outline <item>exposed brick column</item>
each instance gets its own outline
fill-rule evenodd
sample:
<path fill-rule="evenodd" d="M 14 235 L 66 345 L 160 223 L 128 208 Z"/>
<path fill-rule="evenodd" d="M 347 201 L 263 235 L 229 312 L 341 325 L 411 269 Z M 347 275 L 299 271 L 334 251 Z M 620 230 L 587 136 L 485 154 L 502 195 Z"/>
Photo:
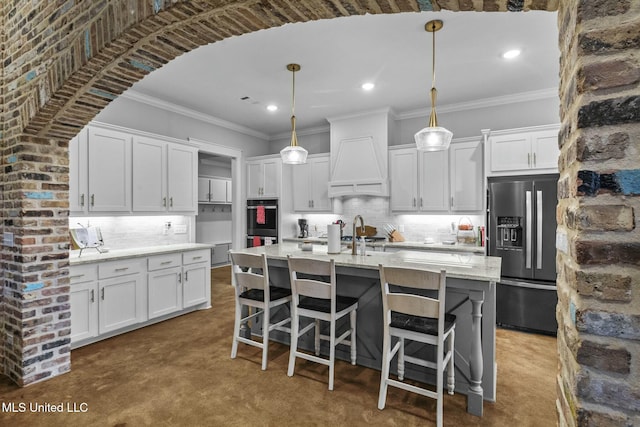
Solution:
<path fill-rule="evenodd" d="M 6 343 L 4 358 L 5 373 L 21 386 L 68 371 L 70 366 L 70 314 L 68 268 L 68 143 L 25 135 L 7 140 L 2 152 L 3 167 L 2 192 L 3 232 L 13 234 L 13 244 L 5 242 L 2 252 L 4 329 L 3 339 Z"/>
<path fill-rule="evenodd" d="M 561 59 L 561 115 L 562 121 L 558 221 L 558 332 L 559 370 L 557 379 L 559 420 L 561 426 L 617 426 L 640 425 L 640 232 L 638 225 L 640 200 L 640 3 L 632 0 L 563 0 L 559 12 Z"/>

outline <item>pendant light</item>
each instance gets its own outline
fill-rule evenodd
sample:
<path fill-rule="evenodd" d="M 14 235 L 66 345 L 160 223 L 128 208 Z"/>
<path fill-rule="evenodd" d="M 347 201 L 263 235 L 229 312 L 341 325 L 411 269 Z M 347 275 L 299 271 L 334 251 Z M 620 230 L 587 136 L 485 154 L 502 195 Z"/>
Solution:
<path fill-rule="evenodd" d="M 430 92 L 431 104 L 431 110 L 428 127 L 424 128 L 415 134 L 415 140 L 418 150 L 431 151 L 438 151 L 448 149 L 453 135 L 453 133 L 445 128 L 437 126 L 436 107 L 436 103 L 437 91 L 435 87 L 435 33 L 443 27 L 443 22 L 440 20 L 433 20 L 426 23 L 425 30 L 433 34 L 432 59 L 432 87 Z"/>
<path fill-rule="evenodd" d="M 302 147 L 298 145 L 296 130 L 295 105 L 295 73 L 301 69 L 300 65 L 291 63 L 286 66 L 287 70 L 292 71 L 292 106 L 291 127 L 292 125 L 291 144 L 280 151 L 283 164 L 305 164 L 306 162 L 308 152 Z"/>

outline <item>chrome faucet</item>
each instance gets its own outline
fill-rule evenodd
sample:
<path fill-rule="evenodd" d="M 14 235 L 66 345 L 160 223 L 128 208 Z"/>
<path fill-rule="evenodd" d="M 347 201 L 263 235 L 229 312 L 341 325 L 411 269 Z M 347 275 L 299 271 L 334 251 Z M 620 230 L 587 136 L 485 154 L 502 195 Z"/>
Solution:
<path fill-rule="evenodd" d="M 356 255 L 357 253 L 357 247 L 356 242 L 357 244 L 356 231 L 356 224 L 358 219 L 360 220 L 361 228 L 361 232 L 364 236 L 365 230 L 365 228 L 364 221 L 361 215 L 356 215 L 353 221 L 352 240 L 352 255 Z"/>

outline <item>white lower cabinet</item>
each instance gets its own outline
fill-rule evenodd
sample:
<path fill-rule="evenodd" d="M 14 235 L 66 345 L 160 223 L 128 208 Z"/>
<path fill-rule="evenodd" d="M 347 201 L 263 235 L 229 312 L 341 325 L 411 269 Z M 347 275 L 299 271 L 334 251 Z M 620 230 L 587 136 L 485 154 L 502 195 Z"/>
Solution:
<path fill-rule="evenodd" d="M 74 265 L 70 267 L 71 335 L 71 344 L 76 346 L 88 344 L 117 334 L 126 332 L 186 312 L 187 308 L 199 306 L 206 308 L 210 306 L 210 249 L 199 249 L 151 256 Z"/>
<path fill-rule="evenodd" d="M 183 307 L 185 308 L 200 304 L 210 300 L 210 286 L 211 282 L 210 269 L 210 250 L 199 250 L 184 253 L 182 254 L 183 272 L 183 290 L 182 294 L 183 300 Z"/>

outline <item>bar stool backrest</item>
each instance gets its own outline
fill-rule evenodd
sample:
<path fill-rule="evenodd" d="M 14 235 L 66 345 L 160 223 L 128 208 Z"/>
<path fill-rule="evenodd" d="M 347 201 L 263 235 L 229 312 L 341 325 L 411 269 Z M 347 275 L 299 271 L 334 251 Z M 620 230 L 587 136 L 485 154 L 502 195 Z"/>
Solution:
<path fill-rule="evenodd" d="M 236 281 L 235 287 L 238 294 L 242 293 L 244 289 L 260 289 L 265 291 L 265 299 L 269 301 L 269 279 L 266 255 L 262 254 L 255 254 L 237 253 L 231 252 L 231 256 L 234 273 Z M 255 272 L 258 268 L 262 271 L 259 273 Z"/>
<path fill-rule="evenodd" d="M 325 299 L 330 299 L 332 303 L 332 312 L 335 312 L 336 289 L 335 266 L 334 260 L 326 261 L 303 258 L 297 258 L 289 257 L 288 262 L 291 278 L 292 292 L 294 296 L 304 296 Z M 316 279 L 306 278 L 298 278 L 298 274 L 316 276 L 329 277 L 328 282 Z"/>

